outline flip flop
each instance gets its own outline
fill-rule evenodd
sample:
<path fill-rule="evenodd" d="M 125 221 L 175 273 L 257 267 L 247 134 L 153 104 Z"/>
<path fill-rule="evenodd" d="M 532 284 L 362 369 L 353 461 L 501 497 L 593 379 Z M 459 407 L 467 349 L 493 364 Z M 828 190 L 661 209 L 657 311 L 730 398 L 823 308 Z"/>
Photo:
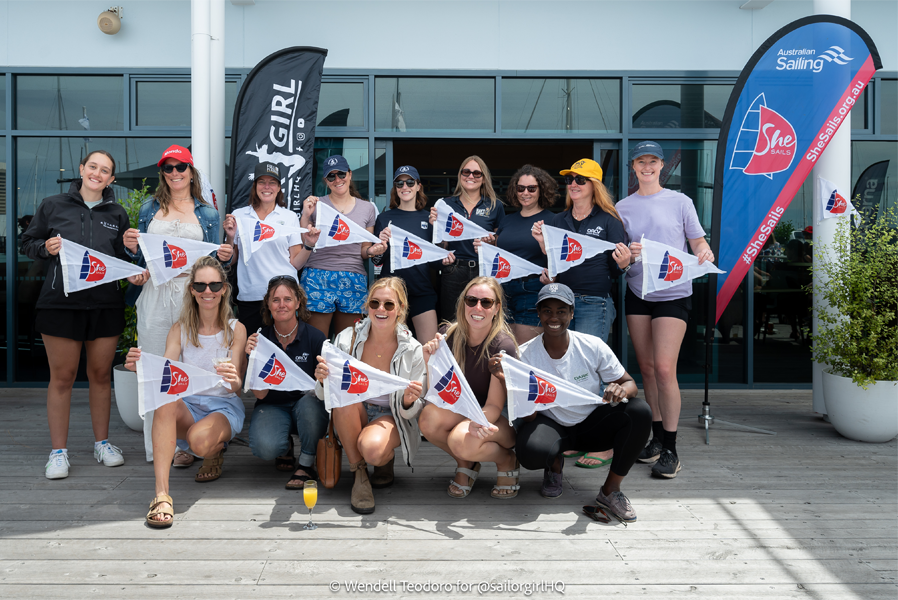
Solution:
<path fill-rule="evenodd" d="M 610 464 L 612 462 L 613 458 L 604 459 L 593 457 L 586 456 L 586 453 L 584 453 L 584 457 L 588 458 L 599 462 L 597 464 L 589 465 L 581 463 L 579 459 L 575 462 L 574 466 L 582 468 L 590 469 L 594 469 L 603 467 Z"/>
<path fill-rule="evenodd" d="M 588 453 L 585 451 L 567 451 L 562 453 L 564 458 L 578 458 L 583 456 Z"/>

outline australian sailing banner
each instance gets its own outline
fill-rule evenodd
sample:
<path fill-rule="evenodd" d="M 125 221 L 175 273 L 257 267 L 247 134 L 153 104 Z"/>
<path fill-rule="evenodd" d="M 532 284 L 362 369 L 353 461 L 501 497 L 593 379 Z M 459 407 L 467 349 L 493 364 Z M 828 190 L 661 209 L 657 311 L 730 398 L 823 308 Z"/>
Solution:
<path fill-rule="evenodd" d="M 856 24 L 840 17 L 820 15 L 797 20 L 776 32 L 753 55 L 738 79 L 728 104 L 720 132 L 715 177 L 712 241 L 717 247 L 718 266 L 729 273 L 718 280 L 716 314 L 719 318 L 795 195 L 851 109 L 858 101 L 873 73 L 883 66 L 871 38 Z"/>
<path fill-rule="evenodd" d="M 313 47 L 292 47 L 277 52 L 263 59 L 248 75 L 237 98 L 232 127 L 232 142 L 230 162 L 229 212 L 248 204 L 254 170 L 260 162 L 270 162 L 280 165 L 283 177 L 281 183 L 288 209 L 301 213 L 302 200 L 311 194 L 313 189 L 312 174 L 315 131 L 322 70 L 327 50 Z"/>

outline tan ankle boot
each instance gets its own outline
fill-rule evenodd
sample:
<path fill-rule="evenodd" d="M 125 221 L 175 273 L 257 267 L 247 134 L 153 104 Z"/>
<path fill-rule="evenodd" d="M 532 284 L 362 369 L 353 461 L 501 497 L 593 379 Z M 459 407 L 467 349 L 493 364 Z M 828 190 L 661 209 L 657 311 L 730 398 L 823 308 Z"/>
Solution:
<path fill-rule="evenodd" d="M 357 463 L 350 463 L 350 471 L 354 473 L 355 478 L 351 494 L 351 507 L 353 511 L 359 514 L 370 514 L 374 512 L 375 506 L 373 491 L 367 473 L 367 464 L 364 459 L 360 459 Z"/>
<path fill-rule="evenodd" d="M 374 467 L 373 473 L 370 480 L 372 488 L 377 489 L 385 488 L 391 486 L 394 481 L 394 467 L 395 455 L 388 463 L 382 466 Z"/>

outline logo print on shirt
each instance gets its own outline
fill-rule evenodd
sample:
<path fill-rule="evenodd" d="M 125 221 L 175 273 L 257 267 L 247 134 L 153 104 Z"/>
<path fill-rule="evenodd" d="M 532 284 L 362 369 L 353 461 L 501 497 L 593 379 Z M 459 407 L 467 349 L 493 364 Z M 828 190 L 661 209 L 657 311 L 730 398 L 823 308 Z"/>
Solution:
<path fill-rule="evenodd" d="M 171 268 L 176 269 L 186 266 L 187 256 L 186 258 L 186 253 L 183 249 L 163 241 L 163 245 L 164 263 L 166 268 Z"/>
<path fill-rule="evenodd" d="M 79 279 L 91 282 L 103 280 L 106 274 L 106 267 L 104 263 L 97 258 L 90 255 L 88 251 L 85 251 L 79 276 Z"/>
<path fill-rule="evenodd" d="M 461 236 L 464 230 L 464 224 L 459 220 L 451 213 L 447 221 L 445 233 L 453 237 Z"/>
<path fill-rule="evenodd" d="M 825 210 L 831 214 L 844 214 L 847 209 L 847 201 L 836 191 L 834 191 L 829 198 Z"/>
<path fill-rule="evenodd" d="M 262 378 L 264 382 L 271 384 L 278 385 L 283 382 L 286 376 L 286 371 L 282 364 L 277 360 L 275 354 L 273 353 L 259 374 L 259 377 Z"/>
<path fill-rule="evenodd" d="M 258 221 L 257 220 L 254 230 L 253 241 L 256 242 L 272 238 L 275 233 L 275 229 Z"/>
<path fill-rule="evenodd" d="M 403 243 L 403 247 L 402 258 L 412 260 L 423 258 L 423 251 L 419 246 L 412 242 L 406 237 Z"/>
<path fill-rule="evenodd" d="M 167 359 L 163 367 L 162 382 L 160 392 L 170 395 L 177 395 L 185 391 L 189 384 L 189 378 L 187 374 L 179 368 L 172 365 Z"/>
<path fill-rule="evenodd" d="M 498 254 L 497 254 L 493 261 L 491 271 L 491 276 L 497 278 L 502 278 L 510 276 L 511 267 L 509 262 Z"/>
<path fill-rule="evenodd" d="M 782 115 L 771 109 L 767 108 L 765 95 L 761 93 L 754 100 L 746 113 L 737 137 L 729 169 L 737 169 L 748 175 L 762 175 L 772 180 L 773 174 L 787 170 L 791 165 L 796 153 L 797 137 L 794 128 Z"/>
<path fill-rule="evenodd" d="M 540 404 L 547 404 L 552 403 L 556 400 L 557 392 L 556 387 L 544 379 L 535 375 L 535 373 L 531 371 L 528 397 L 528 401 Z"/>
<path fill-rule="evenodd" d="M 582 245 L 576 240 L 565 234 L 562 244 L 561 255 L 561 260 L 568 262 L 572 262 L 578 260 L 582 257 Z"/>
<path fill-rule="evenodd" d="M 328 236 L 335 240 L 340 241 L 346 240 L 349 236 L 350 230 L 347 224 L 338 216 L 336 216 L 330 230 Z"/>
<path fill-rule="evenodd" d="M 440 398 L 451 405 L 455 404 L 460 397 L 462 390 L 460 382 L 457 375 L 454 371 L 454 365 L 446 372 L 434 387 Z"/>
<path fill-rule="evenodd" d="M 358 394 L 364 393 L 368 389 L 369 383 L 368 377 L 361 371 L 351 366 L 348 360 L 344 364 L 341 386 L 341 390 L 349 393 Z"/>
<path fill-rule="evenodd" d="M 669 252 L 665 252 L 661 265 L 658 279 L 666 281 L 675 281 L 681 278 L 683 274 L 683 266 L 681 261 L 674 257 L 669 255 Z"/>

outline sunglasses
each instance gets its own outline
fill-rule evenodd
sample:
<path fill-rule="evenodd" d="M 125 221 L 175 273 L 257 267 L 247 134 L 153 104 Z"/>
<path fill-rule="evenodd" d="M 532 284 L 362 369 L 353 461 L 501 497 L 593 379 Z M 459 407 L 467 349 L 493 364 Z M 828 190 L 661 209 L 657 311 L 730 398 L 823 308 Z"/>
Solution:
<path fill-rule="evenodd" d="M 574 175 L 568 174 L 564 176 L 564 180 L 566 185 L 570 185 L 576 181 L 577 185 L 584 185 L 588 180 L 587 178 L 581 175 Z"/>
<path fill-rule="evenodd" d="M 368 301 L 368 307 L 372 310 L 378 310 L 383 304 L 383 308 L 388 312 L 390 312 L 394 310 L 396 306 L 395 302 L 389 300 L 382 303 L 376 299 L 372 299 Z"/>
<path fill-rule="evenodd" d="M 537 185 L 526 185 L 528 186 L 520 185 L 516 185 L 516 190 L 518 193 L 522 193 L 526 191 L 532 193 L 538 192 L 539 186 Z"/>
<path fill-rule="evenodd" d="M 464 302 L 468 307 L 472 308 L 476 307 L 479 302 L 483 309 L 491 309 L 493 305 L 498 303 L 498 301 L 493 299 L 485 298 L 479 298 L 474 296 L 466 295 L 464 298 Z"/>
<path fill-rule="evenodd" d="M 198 293 L 203 293 L 207 287 L 214 293 L 221 291 L 225 283 L 222 282 L 194 282 L 192 285 L 193 290 L 194 290 Z"/>
<path fill-rule="evenodd" d="M 394 181 L 394 185 L 396 189 L 402 189 L 405 185 L 409 188 L 413 188 L 417 184 L 416 180 L 412 179 L 406 180 L 398 180 Z"/>
<path fill-rule="evenodd" d="M 180 173 L 184 173 L 190 165 L 187 163 L 179 163 L 174 165 L 172 164 L 166 164 L 162 165 L 161 170 L 165 173 L 170 175 L 175 169 Z"/>
<path fill-rule="evenodd" d="M 335 171 L 326 175 L 325 179 L 329 182 L 334 182 L 338 176 L 341 180 L 345 180 L 347 173 L 342 171 Z"/>
<path fill-rule="evenodd" d="M 476 179 L 480 179 L 483 175 L 482 171 L 477 170 L 463 169 L 460 174 L 464 177 L 472 177 Z"/>
<path fill-rule="evenodd" d="M 271 278 L 268 283 L 269 287 L 276 283 L 283 281 L 289 281 L 295 283 L 297 283 L 296 279 L 289 275 L 278 275 Z"/>

